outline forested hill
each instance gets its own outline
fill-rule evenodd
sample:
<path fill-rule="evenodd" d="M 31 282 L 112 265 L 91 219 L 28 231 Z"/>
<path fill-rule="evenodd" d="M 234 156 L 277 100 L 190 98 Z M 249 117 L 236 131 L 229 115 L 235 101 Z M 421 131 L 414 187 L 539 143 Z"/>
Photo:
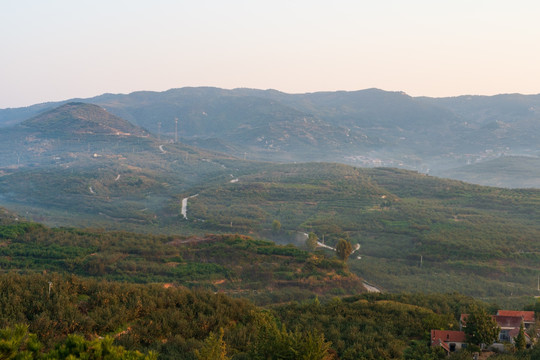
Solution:
<path fill-rule="evenodd" d="M 143 235 L 124 232 L 108 232 L 63 228 L 51 229 L 39 224 L 17 221 L 13 221 L 9 224 L 0 226 L 0 266 L 4 271 L 9 270 L 27 273 L 53 272 L 139 283 L 159 283 L 174 287 L 202 288 L 234 294 L 255 300 L 259 303 L 271 303 L 283 301 L 300 300 L 318 295 L 322 298 L 338 295 L 359 293 L 365 291 L 360 278 L 350 272 L 344 262 L 335 258 L 335 254 L 311 253 L 291 245 L 285 246 L 240 235 L 172 236 Z"/>
<path fill-rule="evenodd" d="M 376 89 L 300 94 L 287 94 L 272 90 L 234 89 L 200 88 L 175 89 L 161 92 L 142 91 L 124 95 L 107 94 L 79 101 L 97 104 L 113 114 L 171 140 L 178 134 L 183 142 L 253 160 L 298 162 L 311 161 L 331 161 L 363 166 L 387 166 L 407 168 L 437 174 L 447 171 L 445 176 L 454 176 L 451 169 L 492 159 L 505 155 L 539 157 L 537 144 L 540 138 L 540 96 L 515 94 L 492 96 L 465 96 L 453 98 L 440 98 L 412 97 L 400 92 L 389 92 Z M 73 100 L 63 102 L 40 104 L 25 108 L 0 110 L 0 126 L 9 126 Z M 509 187 L 521 186 L 501 176 L 502 185 Z M 520 176 L 534 179 L 534 174 L 525 173 Z M 497 169 L 491 169 L 490 176 L 498 176 Z M 473 178 L 481 183 L 483 178 Z"/>
<path fill-rule="evenodd" d="M 339 359 L 346 360 L 367 359 L 444 359 L 444 354 L 427 346 L 430 329 L 435 328 L 457 329 L 459 314 L 478 302 L 458 294 L 434 295 L 361 295 L 324 302 L 316 298 L 300 303 L 293 302 L 266 309 L 258 308 L 248 301 L 206 291 L 148 285 L 120 283 L 47 273 L 43 274 L 21 275 L 11 273 L 0 275 L 0 353 L 6 358 L 43 359 L 42 354 L 48 354 L 48 359 L 84 358 L 95 359 L 141 359 L 149 360 L 157 358 L 171 360 L 216 359 L 215 353 L 221 354 L 223 359 L 277 359 L 298 359 L 298 354 L 309 354 L 308 359 Z M 136 350 L 150 355 L 146 358 Z"/>

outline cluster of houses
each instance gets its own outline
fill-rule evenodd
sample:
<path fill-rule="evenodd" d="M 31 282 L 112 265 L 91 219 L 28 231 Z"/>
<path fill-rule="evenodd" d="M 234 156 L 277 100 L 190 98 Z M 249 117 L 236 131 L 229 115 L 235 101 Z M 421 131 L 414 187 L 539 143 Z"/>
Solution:
<path fill-rule="evenodd" d="M 504 344 L 509 343 L 513 344 L 515 339 L 519 334 L 522 323 L 525 330 L 525 335 L 528 347 L 532 345 L 532 340 L 527 333 L 527 330 L 534 326 L 535 322 L 535 311 L 522 311 L 498 310 L 497 314 L 492 316 L 495 321 L 498 325 L 500 329 L 498 337 L 498 341 L 489 347 L 500 350 L 504 350 Z M 466 326 L 467 314 L 462 314 L 460 318 L 460 331 L 438 330 L 431 330 L 431 346 L 435 347 L 440 346 L 448 353 L 463 349 L 467 346 L 465 333 L 462 328 Z"/>

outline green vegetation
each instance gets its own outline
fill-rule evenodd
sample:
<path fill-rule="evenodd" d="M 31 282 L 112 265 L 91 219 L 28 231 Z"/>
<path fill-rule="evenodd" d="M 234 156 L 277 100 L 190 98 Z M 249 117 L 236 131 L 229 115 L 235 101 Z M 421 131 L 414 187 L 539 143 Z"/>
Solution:
<path fill-rule="evenodd" d="M 122 347 L 113 344 L 114 339 L 108 336 L 104 338 L 96 338 L 92 340 L 86 340 L 82 336 L 74 335 L 70 335 L 53 349 L 46 352 L 40 352 L 43 346 L 37 339 L 36 335 L 29 333 L 26 326 L 18 325 L 13 328 L 0 329 L 0 358 L 4 359 L 23 360 L 61 360 L 65 359 L 120 360 L 156 360 L 158 355 L 150 351 L 146 356 L 138 351 L 127 351 Z"/>
<path fill-rule="evenodd" d="M 246 161 L 158 138 L 95 105 L 74 103 L 46 112 L 0 134 L 0 202 L 40 225 L 1 209 L 0 220 L 0 358 L 34 358 L 150 358 L 185 359 L 439 359 L 443 354 L 427 346 L 430 329 L 456 329 L 459 313 L 472 306 L 468 329 L 470 343 L 490 342 L 496 332 L 484 306 L 461 294 L 390 294 L 403 291 L 440 292 L 457 291 L 515 309 L 527 304 L 535 293 L 540 251 L 540 191 L 481 187 L 390 168 L 362 169 L 327 163 L 277 165 Z M 441 154 L 456 146 L 439 134 L 449 126 L 460 126 L 452 115 L 431 106 L 427 100 L 412 103 L 409 97 L 377 91 L 353 94 L 354 102 L 330 99 L 326 95 L 302 96 L 301 106 L 279 93 L 268 92 L 262 97 L 231 96 L 229 92 L 206 89 L 201 93 L 215 92 L 212 102 L 198 105 L 182 125 L 183 135 L 213 128 L 204 139 L 193 140 L 239 155 L 262 158 L 277 156 L 288 161 L 304 156 L 315 159 L 381 145 L 385 141 L 404 152 L 400 158 L 421 167 L 421 160 L 410 153 L 432 149 L 414 141 L 418 124 L 435 136 Z M 392 109 L 386 107 L 377 118 L 371 103 L 382 96 L 399 103 L 399 123 Z M 110 106 L 135 119 L 149 114 L 135 102 L 128 111 L 119 104 Z M 390 293 L 365 295 L 361 277 Z M 536 357 L 535 351 L 525 351 L 521 332 L 515 354 L 525 359 Z M 508 126 L 487 121 L 481 127 L 500 132 Z M 336 252 L 318 247 L 317 240 L 336 248 Z M 441 125 L 432 123 L 433 114 L 441 114 Z M 189 198 L 187 218 L 181 203 Z M 400 132 L 380 137 L 399 125 Z M 163 119 L 177 117 L 175 111 L 163 115 Z M 360 115 L 366 134 L 356 125 Z M 419 117 L 415 115 L 420 108 L 430 110 Z M 300 245 L 279 245 L 264 239 Z M 154 115 L 151 125 L 162 124 Z M 163 129 L 170 134 L 170 122 Z"/>
<path fill-rule="evenodd" d="M 478 304 L 474 299 L 457 294 L 420 295 L 365 294 L 320 302 L 316 299 L 300 303 L 292 302 L 262 309 L 243 299 L 234 299 L 223 294 L 175 287 L 168 288 L 155 284 L 132 284 L 82 278 L 70 275 L 46 274 L 19 275 L 14 272 L 0 275 L 0 329 L 0 339 L 7 340 L 11 350 L 32 352 L 33 356 L 51 354 L 95 353 L 101 348 L 116 354 L 132 354 L 138 358 L 155 356 L 150 351 L 157 352 L 160 359 L 203 359 L 211 354 L 219 354 L 219 358 L 244 359 L 401 359 L 412 353 L 424 356 L 435 354 L 433 349 L 418 345 L 428 343 L 430 329 L 457 328 L 457 316 L 472 304 Z"/>
<path fill-rule="evenodd" d="M 362 245 L 361 260 L 351 258 L 348 265 L 352 271 L 389 291 L 458 291 L 490 301 L 499 301 L 503 296 L 507 301 L 505 306 L 521 306 L 527 301 L 525 297 L 535 295 L 537 270 L 536 265 L 540 259 L 540 244 L 534 240 L 540 237 L 540 190 L 514 190 L 484 187 L 431 177 L 403 170 L 389 169 L 360 169 L 334 164 L 296 164 L 269 166 L 263 171 L 241 177 L 239 183 L 221 184 L 198 189 L 198 196 L 190 200 L 189 210 L 193 218 L 206 220 L 191 225 L 214 231 L 224 231 L 232 229 L 240 233 L 258 230 L 260 234 L 282 242 L 288 233 L 290 242 L 295 232 L 314 233 L 328 244 L 336 244 L 340 238 Z M 281 223 L 281 239 L 269 234 L 276 219 Z"/>
<path fill-rule="evenodd" d="M 201 237 L 157 236 L 120 232 L 107 232 L 61 228 L 51 229 L 39 224 L 19 222 L 9 225 L 0 226 L 0 267 L 5 270 L 14 270 L 22 272 L 35 272 L 50 271 L 139 283 L 169 283 L 173 286 L 198 287 L 228 292 L 251 298 L 260 303 L 274 302 L 281 297 L 289 300 L 309 297 L 316 293 L 323 297 L 360 292 L 363 288 L 360 279 L 349 272 L 346 266 L 336 259 L 326 257 L 322 254 L 310 254 L 291 245 L 284 246 L 239 235 L 209 235 Z"/>
<path fill-rule="evenodd" d="M 339 240 L 336 245 L 336 253 L 338 257 L 339 258 L 344 261 L 346 261 L 349 257 L 352 252 L 353 251 L 352 246 L 349 242 L 343 239 L 339 239 Z"/>
<path fill-rule="evenodd" d="M 80 104 L 70 104 L 36 117 L 18 127 L 1 133 L 0 146 L 0 202 L 31 220 L 54 226 L 71 226 L 136 231 L 141 233 L 197 235 L 201 237 L 208 233 L 236 233 L 305 246 L 305 234 L 313 233 L 323 242 L 334 247 L 341 238 L 362 249 L 349 259 L 348 266 L 352 272 L 387 291 L 459 291 L 491 302 L 504 297 L 507 306 L 522 306 L 535 291 L 537 264 L 540 259 L 540 246 L 536 240 L 540 235 L 540 195 L 538 190 L 513 190 L 476 186 L 395 169 L 360 169 L 343 165 L 324 163 L 277 165 L 238 160 L 228 156 L 158 139 L 95 106 Z M 111 278 L 145 281 L 169 278 L 173 270 L 195 282 L 199 273 L 226 277 L 228 273 L 215 264 L 194 265 L 180 264 L 167 270 L 148 271 L 149 275 L 132 275 L 142 261 L 133 257 L 125 268 L 119 270 L 115 256 L 89 253 L 75 255 L 85 257 L 86 271 L 98 274 L 109 268 Z M 303 122 L 305 114 L 267 101 L 251 99 L 254 106 Z M 62 249 L 54 249 L 49 260 L 52 267 L 61 268 Z M 181 200 L 189 197 L 187 220 L 181 214 Z M 296 279 L 288 270 L 279 270 L 278 284 L 282 278 Z M 34 267 L 19 259 L 15 267 Z M 201 114 L 201 122 L 192 124 L 204 127 L 208 125 Z M 81 264 L 70 264 L 81 275 Z M 407 100 L 398 94 L 386 94 L 392 98 Z M 8 251 L 23 251 L 20 243 Z M 265 125 L 267 118 L 257 119 L 259 125 Z M 245 115 L 236 125 L 240 125 L 250 117 Z M 224 92 L 216 91 L 216 99 L 220 99 Z M 42 253 L 39 243 L 33 251 Z M 69 119 L 79 119 L 71 125 Z M 250 269 L 257 273 L 266 270 Z M 313 126 L 321 125 L 314 119 Z"/>
<path fill-rule="evenodd" d="M 466 326 L 464 329 L 468 343 L 473 344 L 482 348 L 483 347 L 493 343 L 498 339 L 500 329 L 495 320 L 488 314 L 484 308 L 472 307 L 468 312 L 468 316 L 466 320 Z"/>
<path fill-rule="evenodd" d="M 526 340 L 525 333 L 524 329 L 523 324 L 520 324 L 520 329 L 518 334 L 516 338 L 514 339 L 515 343 L 515 347 L 517 351 L 522 351 L 526 349 Z"/>
<path fill-rule="evenodd" d="M 319 240 L 317 236 L 314 232 L 310 232 L 308 235 L 308 237 L 305 244 L 307 249 L 311 251 L 315 251 L 318 245 L 318 240 Z"/>
<path fill-rule="evenodd" d="M 18 194 L 18 201 L 32 203 L 31 212 L 39 212 L 38 220 L 45 220 L 54 211 L 64 211 L 60 224 L 72 223 L 108 229 L 129 228 L 140 232 L 173 234 L 242 233 L 283 243 L 295 243 L 303 248 L 306 240 L 301 233 L 313 233 L 325 243 L 334 246 L 341 237 L 362 250 L 349 259 L 348 266 L 352 272 L 387 291 L 457 291 L 489 301 L 496 301 L 507 307 L 522 307 L 535 292 L 537 272 L 536 265 L 540 259 L 540 244 L 533 240 L 540 237 L 540 191 L 491 188 L 431 177 L 408 171 L 393 169 L 360 169 L 342 165 L 321 163 L 286 165 L 255 164 L 224 159 L 208 161 L 198 160 L 199 172 L 190 169 L 189 162 L 161 167 L 157 161 L 152 169 L 119 168 L 104 166 L 98 171 L 78 169 L 71 176 L 70 169 L 30 170 L 0 177 L 0 185 L 7 193 Z M 195 194 L 188 202 L 188 221 L 180 213 L 182 199 Z M 230 182 L 231 177 L 225 173 L 236 165 L 235 174 L 240 174 L 237 182 Z M 142 165 L 144 160 L 134 157 L 134 165 Z M 189 149 L 178 147 L 179 153 Z"/>

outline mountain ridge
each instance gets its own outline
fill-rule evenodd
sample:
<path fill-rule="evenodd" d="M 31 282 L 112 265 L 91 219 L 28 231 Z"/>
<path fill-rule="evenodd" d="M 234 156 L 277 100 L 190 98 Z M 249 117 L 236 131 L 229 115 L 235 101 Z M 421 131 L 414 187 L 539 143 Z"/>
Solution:
<path fill-rule="evenodd" d="M 93 98 L 76 100 L 98 104 L 109 112 L 151 132 L 156 137 L 170 140 L 177 137 L 184 143 L 250 160 L 284 162 L 327 161 L 367 167 L 385 166 L 404 168 L 437 175 L 458 178 L 462 166 L 503 156 L 519 156 L 540 157 L 540 95 L 507 94 L 492 96 L 464 96 L 448 98 L 413 97 L 401 92 L 390 92 L 378 89 L 297 94 L 289 94 L 275 90 L 262 90 L 242 88 L 230 90 L 211 87 L 174 88 L 163 92 L 140 91 L 129 94 L 104 94 Z M 32 108 L 0 110 L 0 127 L 22 121 L 32 112 L 42 111 L 54 103 L 36 105 Z M 519 183 L 506 178 L 500 186 L 517 187 Z M 534 181 L 532 173 L 522 175 Z M 482 184 L 482 176 L 475 176 L 476 181 Z M 498 177 L 497 169 L 492 168 L 494 177 Z"/>

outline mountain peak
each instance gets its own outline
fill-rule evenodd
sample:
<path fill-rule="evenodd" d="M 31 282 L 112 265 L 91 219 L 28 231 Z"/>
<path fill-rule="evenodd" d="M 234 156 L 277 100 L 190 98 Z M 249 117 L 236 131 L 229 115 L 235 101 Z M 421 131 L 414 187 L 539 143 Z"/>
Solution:
<path fill-rule="evenodd" d="M 77 134 L 78 135 L 105 135 L 128 136 L 144 136 L 148 135 L 146 131 L 117 116 L 111 114 L 101 107 L 97 105 L 80 102 L 70 102 L 53 109 L 44 112 L 23 122 L 23 126 L 40 130 L 49 133 Z"/>

